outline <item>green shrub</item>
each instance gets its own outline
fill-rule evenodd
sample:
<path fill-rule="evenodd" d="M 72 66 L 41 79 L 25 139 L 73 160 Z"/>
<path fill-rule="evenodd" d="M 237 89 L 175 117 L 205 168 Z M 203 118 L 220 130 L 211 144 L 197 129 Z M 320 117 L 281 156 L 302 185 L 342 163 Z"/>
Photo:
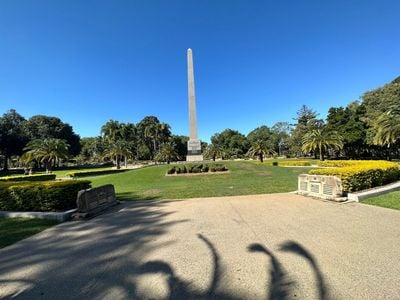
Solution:
<path fill-rule="evenodd" d="M 0 177 L 14 175 L 21 175 L 25 173 L 24 169 L 11 169 L 7 170 L 1 170 L 0 173 Z"/>
<path fill-rule="evenodd" d="M 83 180 L 81 181 L 58 181 L 36 182 L 10 182 L 0 183 L 0 210 L 16 211 L 58 211 L 71 209 L 76 207 L 77 194 L 79 190 L 90 188 L 90 181 Z"/>
<path fill-rule="evenodd" d="M 0 177 L 0 181 L 6 181 L 4 182 L 13 181 L 42 181 L 55 180 L 56 176 L 55 174 L 37 174 L 35 175 L 28 175 L 16 176 L 12 176 Z"/>
<path fill-rule="evenodd" d="M 167 170 L 167 174 L 175 174 L 176 172 L 176 168 L 175 167 L 171 167 L 171 168 Z"/>
<path fill-rule="evenodd" d="M 67 173 L 67 176 L 74 178 L 85 177 L 91 176 L 102 175 L 118 173 L 124 172 L 129 170 L 125 169 L 111 169 L 109 170 L 105 170 L 87 171 L 83 171 L 71 172 Z"/>
<path fill-rule="evenodd" d="M 194 166 L 192 170 L 192 173 L 201 173 L 202 171 L 201 167 L 200 169 L 199 166 Z"/>
<path fill-rule="evenodd" d="M 215 171 L 220 172 L 229 170 L 223 165 L 221 164 L 215 164 L 214 167 Z"/>
<path fill-rule="evenodd" d="M 167 170 L 167 174 L 173 174 L 175 173 L 170 173 L 174 168 L 176 174 L 195 173 L 199 173 L 218 172 L 227 171 L 228 169 L 224 166 L 226 165 L 216 163 L 210 164 L 196 163 L 198 164 L 190 164 L 171 167 L 171 168 Z"/>
<path fill-rule="evenodd" d="M 341 179 L 344 191 L 347 192 L 352 192 L 379 186 L 398 180 L 400 177 L 400 170 L 398 164 L 396 163 L 385 161 L 332 161 L 332 163 L 328 162 L 321 162 L 320 164 L 326 165 L 343 166 L 340 167 L 310 170 L 308 173 L 318 175 L 326 175 L 337 176 Z"/>

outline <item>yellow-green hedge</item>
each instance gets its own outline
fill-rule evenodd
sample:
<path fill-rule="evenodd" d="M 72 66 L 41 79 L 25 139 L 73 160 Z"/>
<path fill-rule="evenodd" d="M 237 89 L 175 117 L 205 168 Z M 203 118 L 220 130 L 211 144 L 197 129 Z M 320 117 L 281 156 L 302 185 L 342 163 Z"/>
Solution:
<path fill-rule="evenodd" d="M 0 177 L 0 181 L 6 181 L 4 182 L 15 181 L 43 181 L 54 180 L 56 179 L 56 175 L 54 174 L 37 174 L 33 175 L 28 175 L 14 176 L 10 176 Z"/>
<path fill-rule="evenodd" d="M 385 161 L 332 161 L 320 162 L 319 165 L 322 166 L 333 167 L 331 168 L 309 170 L 309 174 L 322 175 L 331 175 L 340 177 L 342 182 L 343 188 L 345 192 L 352 192 L 383 185 L 400 179 L 400 172 L 399 165 L 396 163 Z"/>
<path fill-rule="evenodd" d="M 80 171 L 70 172 L 66 174 L 68 176 L 73 178 L 84 177 L 112 174 L 124 172 L 130 170 L 128 169 L 110 169 L 106 170 L 96 170 Z"/>
<path fill-rule="evenodd" d="M 13 211 L 56 211 L 72 209 L 76 207 L 76 200 L 78 192 L 83 189 L 87 189 L 91 187 L 91 182 L 86 180 L 70 180 L 66 181 L 55 181 L 33 182 L 0 182 L 0 210 Z"/>

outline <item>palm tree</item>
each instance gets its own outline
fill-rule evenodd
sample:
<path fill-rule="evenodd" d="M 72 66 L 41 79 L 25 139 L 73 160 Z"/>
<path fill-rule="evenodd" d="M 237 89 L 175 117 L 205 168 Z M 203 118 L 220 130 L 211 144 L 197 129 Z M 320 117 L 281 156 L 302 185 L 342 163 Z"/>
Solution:
<path fill-rule="evenodd" d="M 45 139 L 37 139 L 30 141 L 24 149 L 25 153 L 21 157 L 21 162 L 27 163 L 35 160 L 39 162 L 39 163 L 43 163 L 46 169 L 46 173 L 50 171 L 52 165 L 58 163 L 60 160 L 68 158 L 69 154 L 68 150 L 69 146 L 65 140 L 52 138 L 47 138 Z"/>
<path fill-rule="evenodd" d="M 144 133 L 144 137 L 147 138 L 151 139 L 153 144 L 153 148 L 152 150 L 153 156 L 156 151 L 156 147 L 157 131 L 158 130 L 157 127 L 158 127 L 157 124 L 150 124 L 145 128 Z"/>
<path fill-rule="evenodd" d="M 223 149 L 219 146 L 215 144 L 210 144 L 207 148 L 204 153 L 205 156 L 209 158 L 212 158 L 213 161 L 215 161 L 217 157 L 222 157 L 223 155 Z"/>
<path fill-rule="evenodd" d="M 249 150 L 248 151 L 247 155 L 252 157 L 256 156 L 259 158 L 260 162 L 263 162 L 263 158 L 264 156 L 273 155 L 277 153 L 267 145 L 267 143 L 262 140 L 258 140 L 254 142 L 253 142 Z"/>
<path fill-rule="evenodd" d="M 175 160 L 178 155 L 175 148 L 176 146 L 172 141 L 167 143 L 166 143 L 161 147 L 160 151 L 157 156 L 157 159 L 163 161 L 167 161 L 167 164 L 170 164 L 171 161 Z"/>
<path fill-rule="evenodd" d="M 323 161 L 324 159 L 324 155 L 328 148 L 331 148 L 339 150 L 343 148 L 343 137 L 335 131 L 330 131 L 325 128 L 317 128 L 319 129 L 314 129 L 308 132 L 303 136 L 302 141 L 302 150 L 307 152 L 311 151 L 315 151 L 319 150 L 320 156 L 320 160 Z"/>
<path fill-rule="evenodd" d="M 391 144 L 397 143 L 396 142 L 400 137 L 400 107 L 394 105 L 390 107 L 388 112 L 381 115 L 377 120 L 376 126 L 377 128 L 377 132 L 374 138 L 374 143 L 380 145 L 388 145 L 389 148 Z"/>
<path fill-rule="evenodd" d="M 118 139 L 121 134 L 122 127 L 120 123 L 117 121 L 113 120 L 109 120 L 106 124 L 101 127 L 101 133 L 103 137 L 106 141 L 110 143 L 114 142 Z"/>
<path fill-rule="evenodd" d="M 103 154 L 104 158 L 115 158 L 116 162 L 116 165 L 117 169 L 120 169 L 120 165 L 121 157 L 125 157 L 125 168 L 126 166 L 127 158 L 132 155 L 131 149 L 131 145 L 127 142 L 122 140 L 117 140 L 116 142 L 109 144 L 107 148 L 104 152 Z"/>

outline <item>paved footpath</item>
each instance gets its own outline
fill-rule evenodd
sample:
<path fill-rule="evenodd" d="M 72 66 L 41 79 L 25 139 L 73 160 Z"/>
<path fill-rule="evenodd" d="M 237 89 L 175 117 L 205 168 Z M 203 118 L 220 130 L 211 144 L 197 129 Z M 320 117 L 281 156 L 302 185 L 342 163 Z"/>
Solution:
<path fill-rule="evenodd" d="M 85 222 L 70 222 L 59 225 L 9 247 L 0 250 L 0 298 L 35 299 L 276 299 L 400 299 L 400 212 L 356 203 L 340 204 L 311 199 L 292 194 L 264 195 L 194 199 L 182 201 L 154 201 L 121 204 L 114 211 Z"/>

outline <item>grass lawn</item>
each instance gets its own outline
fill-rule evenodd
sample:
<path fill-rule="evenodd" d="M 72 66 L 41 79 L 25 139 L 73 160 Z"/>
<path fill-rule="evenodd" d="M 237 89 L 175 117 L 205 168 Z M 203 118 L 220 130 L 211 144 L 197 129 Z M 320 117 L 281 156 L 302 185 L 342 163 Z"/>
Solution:
<path fill-rule="evenodd" d="M 378 206 L 395 209 L 400 210 L 400 191 L 396 191 L 390 193 L 375 197 L 364 200 L 362 203 L 372 205 Z"/>
<path fill-rule="evenodd" d="M 0 248 L 2 248 L 12 244 L 18 241 L 40 232 L 59 223 L 57 221 L 26 218 L 5 218 L 7 219 L 0 218 Z"/>
<path fill-rule="evenodd" d="M 195 176 L 165 176 L 166 171 L 171 165 L 154 166 L 130 171 L 124 173 L 84 178 L 92 181 L 94 187 L 106 184 L 112 184 L 115 186 L 117 195 L 119 200 L 174 199 L 200 197 L 225 196 L 287 192 L 293 191 L 297 189 L 297 174 L 306 173 L 310 168 L 299 168 L 277 167 L 245 161 L 224 161 L 223 163 L 229 168 L 230 172 L 225 174 L 214 174 Z"/>

